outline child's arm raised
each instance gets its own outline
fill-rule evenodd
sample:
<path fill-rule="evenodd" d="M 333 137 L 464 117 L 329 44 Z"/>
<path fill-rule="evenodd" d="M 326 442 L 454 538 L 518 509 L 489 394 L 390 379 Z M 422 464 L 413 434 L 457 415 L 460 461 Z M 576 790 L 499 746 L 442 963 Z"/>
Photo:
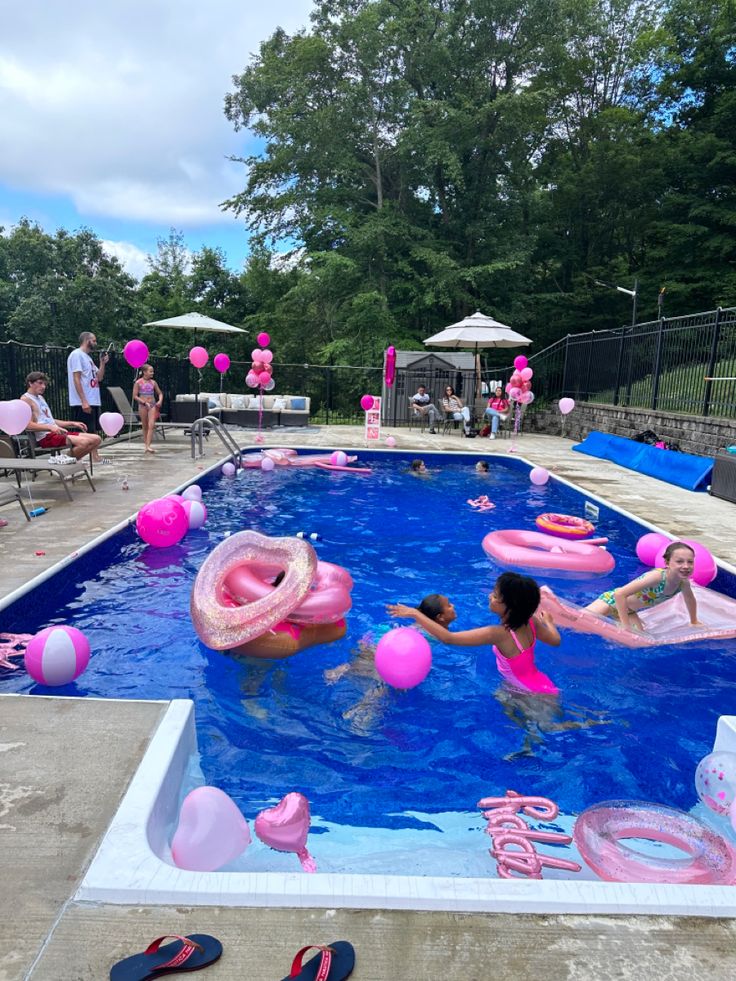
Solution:
<path fill-rule="evenodd" d="M 697 612 L 697 601 L 691 587 L 690 583 L 685 580 L 682 584 L 682 594 L 684 602 L 690 618 L 691 625 L 698 626 L 706 626 L 698 619 Z"/>
<path fill-rule="evenodd" d="M 502 628 L 491 626 L 481 627 L 470 630 L 453 632 L 429 618 L 417 609 L 403 604 L 388 604 L 386 608 L 391 617 L 396 618 L 413 619 L 425 631 L 442 642 L 450 645 L 463 646 L 476 646 L 495 643 L 499 632 Z"/>

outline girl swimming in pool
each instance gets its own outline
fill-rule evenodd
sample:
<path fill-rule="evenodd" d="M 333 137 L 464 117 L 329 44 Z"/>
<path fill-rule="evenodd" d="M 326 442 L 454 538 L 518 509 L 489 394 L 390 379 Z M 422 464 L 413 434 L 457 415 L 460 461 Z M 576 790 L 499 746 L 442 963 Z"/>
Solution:
<path fill-rule="evenodd" d="M 697 617 L 697 603 L 689 582 L 694 570 L 694 552 L 689 546 L 681 542 L 673 542 L 668 545 L 663 554 L 665 566 L 648 572 L 619 588 L 607 591 L 587 606 L 587 610 L 601 616 L 618 618 L 623 628 L 645 630 L 645 626 L 638 616 L 637 611 L 653 607 L 672 598 L 681 593 L 693 626 L 702 626 Z"/>
<path fill-rule="evenodd" d="M 426 600 L 419 609 L 402 604 L 389 604 L 386 609 L 392 617 L 412 619 L 432 636 L 449 645 L 469 646 L 492 645 L 499 672 L 509 685 L 523 691 L 555 694 L 559 691 L 552 681 L 535 666 L 534 651 L 537 638 L 552 646 L 560 646 L 560 636 L 550 616 L 543 612 L 537 612 L 540 600 L 540 591 L 535 579 L 512 572 L 505 572 L 498 578 L 489 597 L 489 609 L 501 619 L 501 626 L 491 625 L 453 633 L 443 624 L 452 622 L 455 618 L 454 608 L 447 597 L 437 596 L 440 602 L 439 617 L 422 610 Z"/>

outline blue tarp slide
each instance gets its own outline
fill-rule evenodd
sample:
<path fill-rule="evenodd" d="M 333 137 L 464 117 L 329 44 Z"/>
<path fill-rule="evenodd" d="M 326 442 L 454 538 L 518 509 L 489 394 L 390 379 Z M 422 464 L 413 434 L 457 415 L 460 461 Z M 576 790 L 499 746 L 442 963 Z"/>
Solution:
<path fill-rule="evenodd" d="M 593 431 L 580 443 L 571 448 L 575 451 L 598 458 L 607 460 L 635 471 L 690 490 L 704 489 L 709 482 L 714 463 L 714 459 L 659 448 L 619 436 Z"/>

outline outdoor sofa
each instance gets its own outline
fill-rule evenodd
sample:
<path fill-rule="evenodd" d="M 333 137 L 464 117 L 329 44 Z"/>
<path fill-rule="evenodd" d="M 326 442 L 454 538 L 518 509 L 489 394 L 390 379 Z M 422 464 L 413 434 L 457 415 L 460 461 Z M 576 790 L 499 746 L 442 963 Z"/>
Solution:
<path fill-rule="evenodd" d="M 272 428 L 276 426 L 308 426 L 310 410 L 310 398 L 303 396 L 279 395 L 264 395 L 260 406 L 260 397 L 255 394 L 201 393 L 198 395 L 177 395 L 171 406 L 172 419 L 176 422 L 192 422 L 200 416 L 213 415 L 220 417 L 225 424 L 247 428 L 259 428 L 259 415 L 261 428 Z"/>

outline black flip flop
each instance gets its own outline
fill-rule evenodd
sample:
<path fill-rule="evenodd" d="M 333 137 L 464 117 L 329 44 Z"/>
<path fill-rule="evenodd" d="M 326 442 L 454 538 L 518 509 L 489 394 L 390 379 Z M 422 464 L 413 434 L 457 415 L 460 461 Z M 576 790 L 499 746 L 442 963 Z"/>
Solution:
<path fill-rule="evenodd" d="M 355 952 L 353 946 L 347 941 L 338 941 L 327 945 L 308 945 L 298 951 L 293 961 L 290 975 L 282 981 L 343 981 L 352 973 L 355 962 Z M 304 954 L 311 949 L 316 949 L 321 951 L 320 955 L 314 957 L 308 961 L 306 965 L 302 966 Z"/>
<path fill-rule="evenodd" d="M 144 952 L 133 955 L 115 964 L 110 970 L 110 981 L 152 981 L 156 978 L 176 973 L 193 972 L 207 967 L 219 959 L 222 953 L 222 944 L 215 938 L 208 935 L 194 934 L 186 937 L 175 935 L 165 935 L 154 940 Z M 171 936 L 175 942 L 161 946 L 162 942 Z"/>

